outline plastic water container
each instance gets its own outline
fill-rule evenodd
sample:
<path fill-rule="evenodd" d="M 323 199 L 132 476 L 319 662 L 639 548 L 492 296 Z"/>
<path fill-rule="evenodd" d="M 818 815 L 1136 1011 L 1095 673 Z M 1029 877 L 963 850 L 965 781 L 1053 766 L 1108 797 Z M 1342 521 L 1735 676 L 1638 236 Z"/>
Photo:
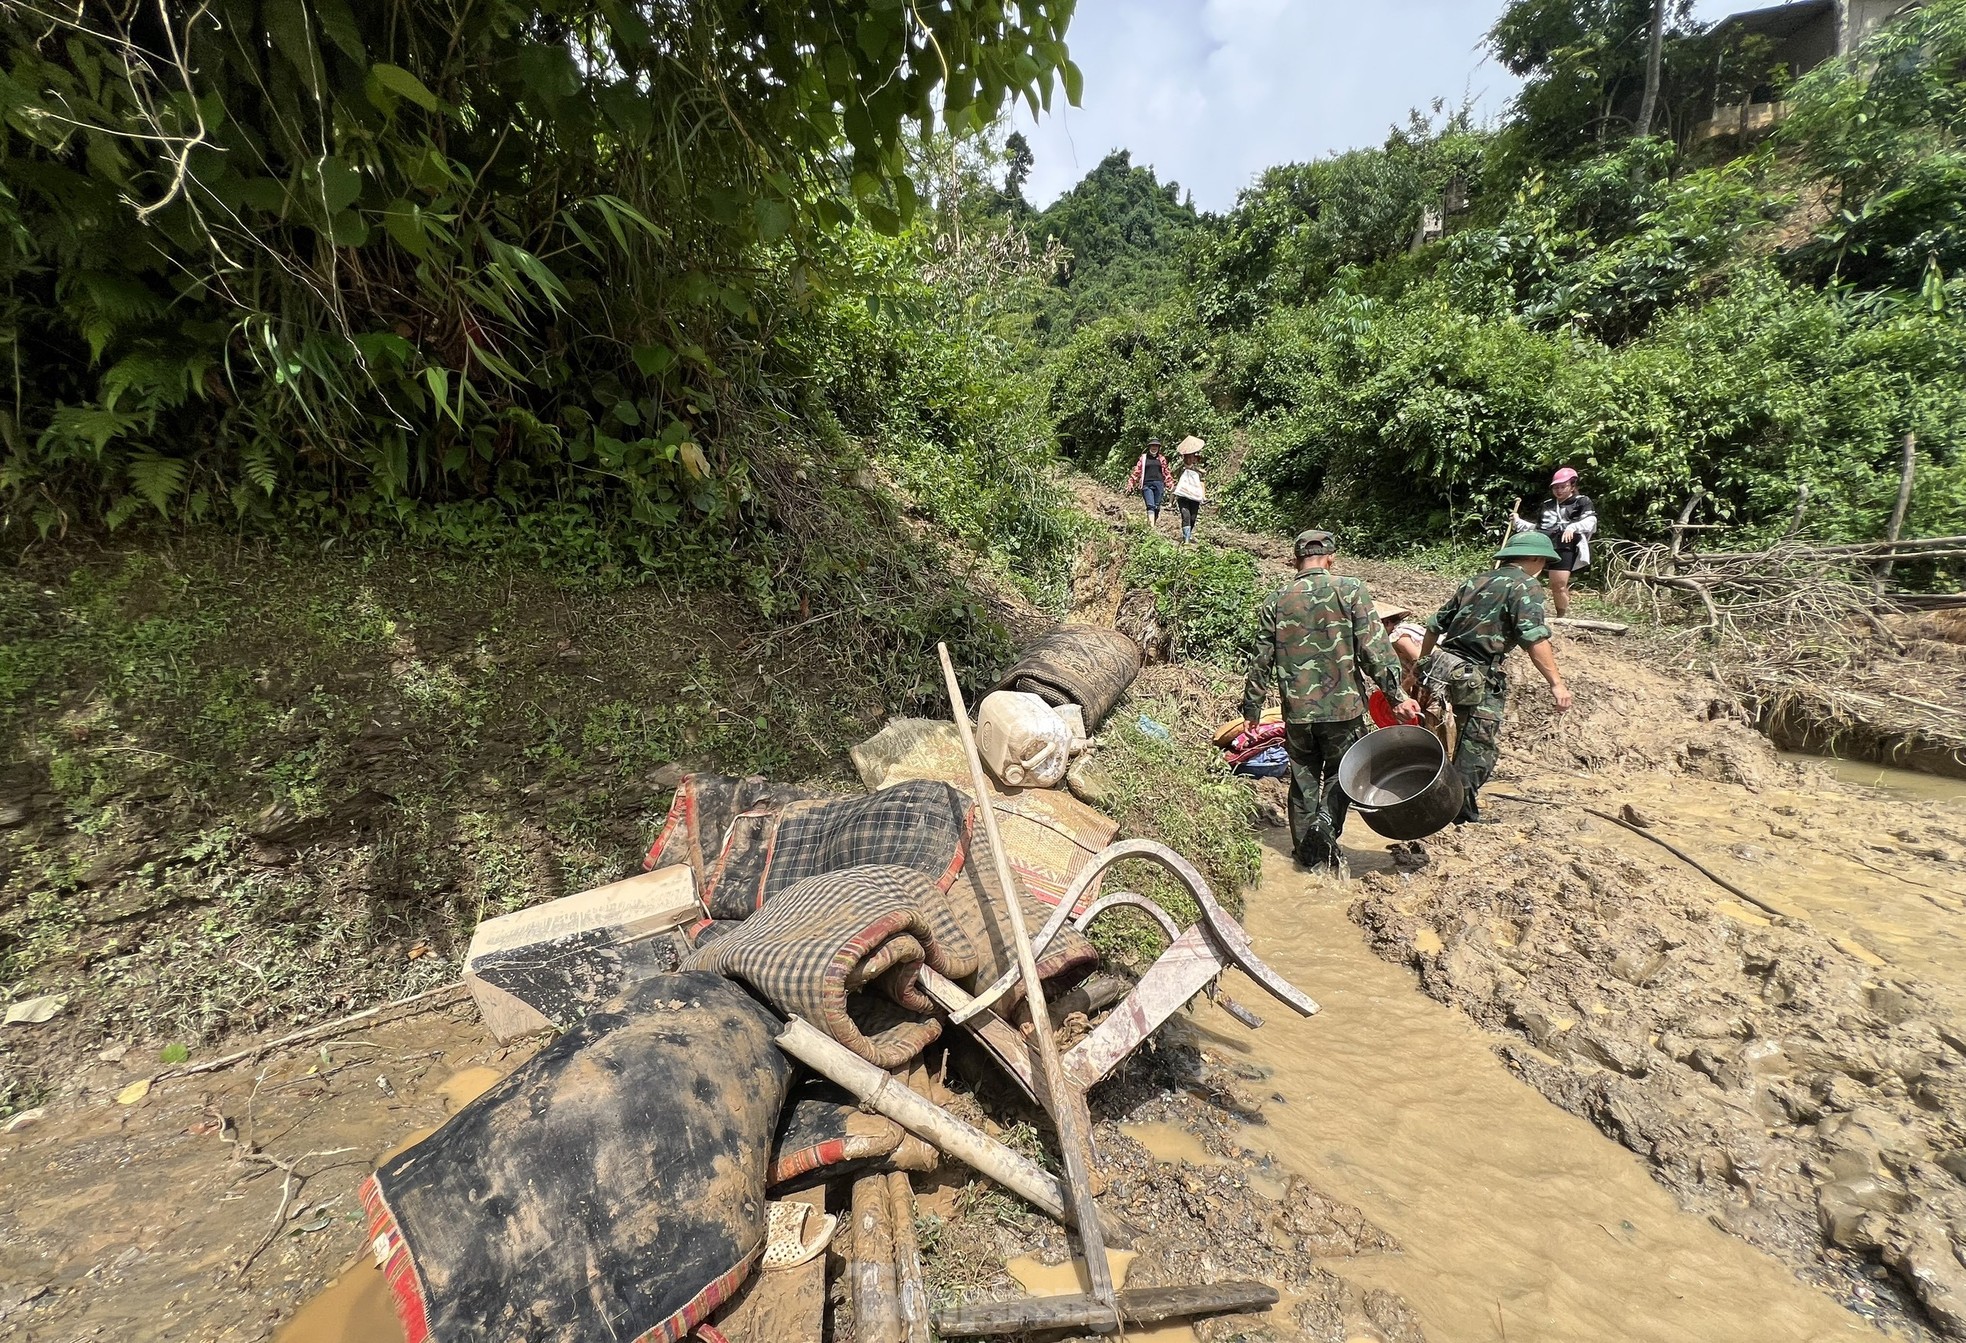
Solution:
<path fill-rule="evenodd" d="M 1054 788 L 1064 777 L 1070 763 L 1073 734 L 1061 715 L 1036 694 L 997 690 L 983 700 L 978 717 L 977 744 L 985 766 L 998 781 L 1008 787 Z"/>

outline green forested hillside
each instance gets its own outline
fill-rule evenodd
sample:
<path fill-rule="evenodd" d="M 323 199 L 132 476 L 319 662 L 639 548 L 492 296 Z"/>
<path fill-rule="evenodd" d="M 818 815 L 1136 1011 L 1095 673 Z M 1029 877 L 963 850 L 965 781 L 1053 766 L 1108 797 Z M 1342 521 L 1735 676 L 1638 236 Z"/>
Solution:
<path fill-rule="evenodd" d="M 1039 305 L 1035 327 L 1050 343 L 1059 343 L 1089 321 L 1115 312 L 1150 309 L 1172 298 L 1181 289 L 1186 273 L 1186 253 L 1200 219 L 1175 183 L 1160 183 L 1151 168 L 1132 166 L 1128 150 L 1115 150 L 1076 185 L 1043 210 L 1018 219 L 1037 250 L 1054 241 L 1068 253 Z"/>
<path fill-rule="evenodd" d="M 933 443 L 959 475 L 977 454 L 997 458 L 1002 395 L 970 396 L 993 356 L 961 321 L 960 276 L 933 279 L 937 147 L 990 125 L 1013 97 L 1038 107 L 1081 83 L 1062 42 L 1070 0 L 980 12 L 963 5 L 536 4 L 508 0 L 457 10 L 385 0 L 222 0 L 193 9 L 0 7 L 0 326 L 11 394 L 0 407 L 0 525 L 10 546 L 72 530 L 209 523 L 281 531 L 374 529 L 520 555 L 576 570 L 659 571 L 758 585 L 790 567 L 818 582 L 885 562 L 850 482 L 890 434 L 913 462 Z M 885 400 L 874 417 L 862 411 L 867 364 L 881 364 Z M 1004 452 L 1044 452 L 1042 429 Z"/>
<path fill-rule="evenodd" d="M 1036 588 L 1055 580 L 1067 532 L 1042 472 L 1051 451 L 1116 476 L 1150 434 L 1230 436 L 1248 455 L 1221 503 L 1248 525 L 1344 520 L 1349 544 L 1381 550 L 1487 532 L 1560 461 L 1583 469 L 1614 533 L 1653 534 L 1696 487 L 1748 535 L 1788 527 L 1806 485 L 1805 535 L 1871 538 L 1891 505 L 1904 435 L 1919 444 L 1913 531 L 1966 529 L 1959 441 L 1965 417 L 1966 0 L 1941 0 L 1881 30 L 1857 62 L 1824 66 L 1787 88 L 1764 47 L 1720 40 L 1673 8 L 1656 96 L 1645 96 L 1642 0 L 1514 0 L 1496 16 L 1491 48 L 1526 83 L 1509 116 L 1490 128 L 1435 107 L 1368 148 L 1267 170 L 1223 217 L 1207 217 L 1120 149 L 1042 212 L 1023 201 L 1028 146 L 978 153 L 1008 102 L 1080 91 L 1062 43 L 1068 0 L 1002 10 L 862 4 L 846 15 L 716 4 L 679 11 L 502 3 L 458 18 L 393 0 L 238 0 L 164 23 L 147 9 L 101 25 L 0 10 L 0 328 L 14 393 L 0 408 L 0 527 L 11 546 L 70 531 L 146 527 L 388 533 L 597 574 L 664 572 L 753 593 L 758 602 L 859 601 L 864 574 L 918 575 L 879 509 L 883 476 L 949 535 Z M 1780 93 L 1792 114 L 1764 140 L 1699 139 L 1696 123 L 1717 103 Z"/>
<path fill-rule="evenodd" d="M 1243 432 L 1251 453 L 1224 504 L 1239 522 L 1284 528 L 1315 519 L 1371 551 L 1493 532 L 1518 496 L 1537 496 L 1554 465 L 1577 465 L 1616 535 L 1658 535 L 1693 489 L 1708 491 L 1720 518 L 1754 535 L 1787 530 L 1805 485 L 1804 536 L 1874 539 L 1895 498 L 1903 436 L 1915 433 L 1919 463 L 1909 526 L 1928 535 L 1966 531 L 1966 158 L 1966 2 L 1944 0 L 1882 29 L 1848 67 L 1832 61 L 1782 91 L 1792 114 L 1761 142 L 1694 137 L 1701 110 L 1773 78 L 1754 46 L 1724 48 L 1681 15 L 1669 35 L 1652 136 L 1635 134 L 1643 62 L 1616 42 L 1636 6 L 1519 0 L 1503 12 L 1491 37 L 1497 55 L 1527 79 L 1510 118 L 1486 131 L 1452 115 L 1395 129 L 1383 146 L 1272 169 L 1185 245 L 1189 284 L 1162 306 L 1119 309 L 1085 326 L 1050 364 L 1051 407 L 1067 452 L 1117 479 L 1150 432 Z"/>

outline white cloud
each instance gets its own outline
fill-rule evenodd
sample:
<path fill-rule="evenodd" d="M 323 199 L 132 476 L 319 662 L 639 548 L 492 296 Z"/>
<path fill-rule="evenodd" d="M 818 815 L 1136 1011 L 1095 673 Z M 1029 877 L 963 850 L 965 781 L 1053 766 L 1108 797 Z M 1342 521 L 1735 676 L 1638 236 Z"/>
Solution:
<path fill-rule="evenodd" d="M 1201 208 L 1222 211 L 1268 166 L 1383 142 L 1389 128 L 1441 97 L 1452 106 L 1469 97 L 1482 119 L 1498 116 L 1517 87 L 1513 76 L 1486 58 L 1482 37 L 1502 7 L 1502 0 L 1370 0 L 1362 5 L 1319 0 L 1082 0 L 1067 36 L 1073 57 L 1085 74 L 1084 108 L 1070 109 L 1061 96 L 1034 128 L 1027 109 L 1017 116 L 1037 156 L 1027 195 L 1037 204 L 1049 203 L 1116 147 L 1192 192 Z M 1697 0 L 1697 13 L 1706 21 L 1755 5 L 1752 1 Z"/>

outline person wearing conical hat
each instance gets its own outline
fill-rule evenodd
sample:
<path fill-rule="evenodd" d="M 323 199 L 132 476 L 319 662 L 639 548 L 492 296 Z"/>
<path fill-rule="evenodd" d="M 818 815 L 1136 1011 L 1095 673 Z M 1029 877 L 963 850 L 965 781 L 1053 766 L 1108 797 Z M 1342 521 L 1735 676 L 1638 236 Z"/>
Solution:
<path fill-rule="evenodd" d="M 1180 514 L 1181 540 L 1184 545 L 1191 541 L 1201 505 L 1205 502 L 1206 494 L 1201 474 L 1201 455 L 1206 441 L 1190 434 L 1176 447 L 1180 460 L 1179 476 L 1172 492 Z"/>
<path fill-rule="evenodd" d="M 1420 669 L 1422 680 L 1453 708 L 1459 732 L 1453 762 L 1464 784 L 1464 803 L 1456 822 L 1479 821 L 1477 794 L 1495 769 L 1508 689 L 1503 660 L 1512 649 L 1522 647 L 1548 685 L 1559 713 L 1569 711 L 1573 701 L 1554 658 L 1538 579 L 1559 553 L 1541 531 L 1526 531 L 1513 536 L 1497 551 L 1495 568 L 1467 579 L 1428 622 Z"/>
<path fill-rule="evenodd" d="M 1403 683 L 1412 682 L 1410 689 L 1417 689 L 1417 680 L 1413 679 L 1423 646 L 1426 631 L 1423 625 L 1414 620 L 1411 609 L 1398 603 L 1380 600 L 1374 602 L 1374 612 L 1400 665 Z M 1398 720 L 1391 701 L 1381 689 L 1373 688 L 1368 698 L 1367 715 L 1377 727 L 1393 726 Z"/>

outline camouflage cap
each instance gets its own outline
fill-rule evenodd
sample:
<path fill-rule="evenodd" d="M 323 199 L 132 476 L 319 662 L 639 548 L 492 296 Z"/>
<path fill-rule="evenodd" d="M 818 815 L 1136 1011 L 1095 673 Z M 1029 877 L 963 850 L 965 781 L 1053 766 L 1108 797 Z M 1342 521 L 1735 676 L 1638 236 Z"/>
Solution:
<path fill-rule="evenodd" d="M 1294 541 L 1294 553 L 1297 558 L 1303 558 L 1336 553 L 1335 539 L 1330 532 L 1318 529 L 1310 529 L 1299 533 Z"/>

